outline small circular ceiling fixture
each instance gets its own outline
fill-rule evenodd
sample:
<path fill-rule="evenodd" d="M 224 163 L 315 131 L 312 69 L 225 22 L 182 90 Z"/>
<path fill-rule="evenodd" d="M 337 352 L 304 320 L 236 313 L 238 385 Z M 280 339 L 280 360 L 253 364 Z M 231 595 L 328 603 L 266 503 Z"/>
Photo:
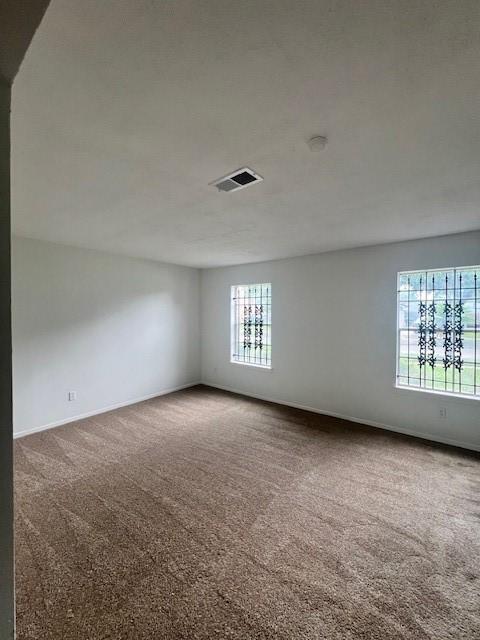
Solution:
<path fill-rule="evenodd" d="M 324 149 L 327 144 L 328 140 L 326 136 L 317 135 L 310 138 L 307 143 L 309 148 L 313 152 L 318 152 Z"/>

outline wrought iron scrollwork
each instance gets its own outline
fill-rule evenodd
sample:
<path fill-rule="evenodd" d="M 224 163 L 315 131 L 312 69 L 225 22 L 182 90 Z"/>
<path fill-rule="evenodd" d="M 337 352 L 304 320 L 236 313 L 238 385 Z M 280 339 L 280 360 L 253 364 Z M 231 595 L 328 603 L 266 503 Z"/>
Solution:
<path fill-rule="evenodd" d="M 244 306 L 244 324 L 243 328 L 244 340 L 244 349 L 251 349 L 252 343 L 251 339 L 252 333 L 252 306 Z"/>
<path fill-rule="evenodd" d="M 427 306 L 425 302 L 421 301 L 419 303 L 419 316 L 418 339 L 418 345 L 419 349 L 418 358 L 418 362 L 421 367 L 425 366 L 427 359 L 426 349 L 427 347 Z"/>
<path fill-rule="evenodd" d="M 397 375 L 399 384 L 448 393 L 480 397 L 480 380 L 478 359 L 480 342 L 480 266 L 408 272 L 400 274 L 398 292 L 398 364 Z"/>
<path fill-rule="evenodd" d="M 436 362 L 435 352 L 436 342 L 436 327 L 435 320 L 436 306 L 434 302 L 428 304 L 420 300 L 419 305 L 419 313 L 418 342 L 419 351 L 418 358 L 418 362 L 421 368 L 427 364 L 431 367 L 434 367 Z"/>
<path fill-rule="evenodd" d="M 443 329 L 443 340 L 444 354 L 443 361 L 444 369 L 446 370 L 451 367 L 453 360 L 452 358 L 453 342 L 452 334 L 453 330 L 453 312 L 452 305 L 446 301 L 444 309 L 444 317 L 445 317 Z"/>
<path fill-rule="evenodd" d="M 263 349 L 263 305 L 256 305 L 255 308 L 255 349 Z"/>
<path fill-rule="evenodd" d="M 446 298 L 444 306 L 443 344 L 444 350 L 443 365 L 445 371 L 451 367 L 453 363 L 453 308 L 448 299 L 448 274 L 445 275 L 445 294 Z"/>
<path fill-rule="evenodd" d="M 461 371 L 463 367 L 462 349 L 464 345 L 463 341 L 464 327 L 463 321 L 464 305 L 461 297 L 462 278 L 460 274 L 460 300 L 453 305 L 447 300 L 444 306 L 444 317 L 445 317 L 443 329 L 444 339 L 443 343 L 444 351 L 443 365 L 445 370 L 449 369 L 453 365 L 457 371 Z M 446 287 L 448 292 L 448 275 L 446 278 Z"/>
<path fill-rule="evenodd" d="M 463 316 L 464 306 L 462 302 L 460 302 L 455 305 L 454 312 L 454 331 L 453 354 L 453 363 L 455 368 L 459 371 L 461 371 L 463 366 L 462 352 L 463 346 Z"/>
<path fill-rule="evenodd" d="M 231 301 L 231 356 L 232 362 L 240 362 L 256 366 L 271 367 L 271 283 L 265 283 L 248 285 L 235 285 L 231 287 L 232 296 Z"/>
<path fill-rule="evenodd" d="M 433 368 L 436 362 L 435 352 L 436 342 L 436 324 L 435 322 L 436 306 L 434 302 L 433 302 L 428 305 L 427 314 L 427 323 L 428 339 L 427 343 L 428 349 L 428 353 L 426 361 L 429 366 Z"/>
<path fill-rule="evenodd" d="M 463 347 L 463 339 L 464 327 L 463 322 L 464 304 L 462 300 L 462 276 L 460 273 L 459 280 L 459 301 L 455 304 L 453 312 L 453 327 L 454 331 L 453 350 L 453 364 L 456 370 L 460 372 L 463 367 L 462 351 Z"/>

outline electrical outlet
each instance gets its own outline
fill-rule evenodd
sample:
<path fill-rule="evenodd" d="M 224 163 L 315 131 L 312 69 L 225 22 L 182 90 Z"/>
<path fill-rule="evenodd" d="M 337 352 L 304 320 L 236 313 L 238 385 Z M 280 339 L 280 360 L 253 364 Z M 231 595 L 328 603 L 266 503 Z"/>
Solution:
<path fill-rule="evenodd" d="M 447 411 L 446 407 L 440 407 L 439 412 L 439 417 L 442 419 L 446 419 L 447 415 Z"/>
<path fill-rule="evenodd" d="M 76 400 L 76 392 L 74 391 L 69 391 L 68 394 L 68 401 L 72 401 Z"/>

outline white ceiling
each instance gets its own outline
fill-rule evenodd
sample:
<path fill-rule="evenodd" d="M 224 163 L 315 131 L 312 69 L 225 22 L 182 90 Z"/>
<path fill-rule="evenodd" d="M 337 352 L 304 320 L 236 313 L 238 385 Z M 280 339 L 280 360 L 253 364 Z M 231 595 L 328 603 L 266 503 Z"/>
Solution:
<path fill-rule="evenodd" d="M 30 237 L 200 267 L 241 263 L 476 229 L 480 226 L 480 2 L 473 0 L 169 0 L 52 0 L 14 85 L 12 127 L 13 232 Z M 247 164 L 263 176 L 264 182 L 236 192 L 218 194 L 209 182 Z M 328 135 L 329 143 L 324 152 L 310 153 L 305 141 L 314 134 Z"/>

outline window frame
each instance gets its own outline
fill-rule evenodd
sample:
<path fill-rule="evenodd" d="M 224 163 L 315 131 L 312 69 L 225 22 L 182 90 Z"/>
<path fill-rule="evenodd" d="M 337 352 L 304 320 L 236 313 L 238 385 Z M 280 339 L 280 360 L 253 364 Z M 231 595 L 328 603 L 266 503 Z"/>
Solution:
<path fill-rule="evenodd" d="M 459 271 L 479 268 L 480 272 L 480 265 L 467 265 L 465 266 L 456 266 L 432 268 L 421 268 L 399 271 L 397 273 L 395 294 L 396 332 L 396 352 L 394 389 L 405 391 L 411 391 L 418 392 L 429 395 L 439 396 L 449 400 L 462 401 L 480 401 L 480 393 L 469 394 L 452 391 L 446 391 L 438 389 L 418 387 L 412 385 L 402 384 L 399 382 L 400 374 L 400 335 L 401 329 L 399 325 L 399 302 L 400 280 L 401 276 L 412 274 L 452 271 Z M 480 327 L 477 327 L 477 319 L 475 318 L 476 333 L 480 335 Z M 476 362 L 476 367 L 480 364 Z"/>
<path fill-rule="evenodd" d="M 272 282 L 257 282 L 248 284 L 240 283 L 230 285 L 229 289 L 230 301 L 230 364 L 239 365 L 246 367 L 253 367 L 253 368 L 265 371 L 272 371 L 273 367 L 273 360 L 272 356 L 273 352 L 272 348 L 273 338 L 273 326 L 270 322 L 270 364 L 265 364 L 243 361 L 234 359 L 236 340 L 235 342 L 236 312 L 236 305 L 234 299 L 234 291 L 240 287 L 249 287 L 257 285 L 264 285 L 268 284 L 270 288 L 270 320 L 272 316 Z"/>

